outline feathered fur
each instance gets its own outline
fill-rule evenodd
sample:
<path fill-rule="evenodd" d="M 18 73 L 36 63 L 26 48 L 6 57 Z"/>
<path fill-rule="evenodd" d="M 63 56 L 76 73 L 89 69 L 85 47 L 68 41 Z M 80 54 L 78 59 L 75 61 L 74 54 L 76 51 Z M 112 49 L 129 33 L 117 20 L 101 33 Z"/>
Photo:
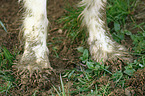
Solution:
<path fill-rule="evenodd" d="M 108 59 L 116 58 L 121 57 L 124 59 L 128 60 L 129 59 L 128 55 L 127 58 L 125 54 L 127 54 L 126 49 L 124 46 L 120 45 L 113 40 L 110 34 L 107 26 L 106 17 L 106 8 L 107 0 L 82 0 L 79 5 L 82 6 L 86 7 L 85 8 L 82 13 L 82 26 L 85 26 L 89 34 L 88 43 L 90 47 L 90 52 L 92 56 L 93 59 L 99 62 L 101 61 L 101 58 L 104 62 Z"/>

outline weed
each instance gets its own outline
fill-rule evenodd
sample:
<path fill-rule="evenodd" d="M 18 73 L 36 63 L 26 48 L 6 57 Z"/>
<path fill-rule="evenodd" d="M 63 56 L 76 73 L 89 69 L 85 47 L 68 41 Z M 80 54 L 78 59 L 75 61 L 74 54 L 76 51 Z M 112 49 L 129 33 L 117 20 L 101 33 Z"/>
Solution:
<path fill-rule="evenodd" d="M 145 31 L 140 25 L 144 24 L 145 26 L 145 23 L 141 23 L 143 24 L 136 25 L 133 29 L 137 27 L 138 27 L 143 31 L 138 31 L 137 34 L 132 34 L 130 31 L 126 30 L 125 33 L 126 35 L 130 36 L 133 41 L 133 46 L 134 44 L 133 50 L 135 51 L 134 54 L 139 54 L 137 55 L 142 54 L 144 54 L 145 52 Z"/>

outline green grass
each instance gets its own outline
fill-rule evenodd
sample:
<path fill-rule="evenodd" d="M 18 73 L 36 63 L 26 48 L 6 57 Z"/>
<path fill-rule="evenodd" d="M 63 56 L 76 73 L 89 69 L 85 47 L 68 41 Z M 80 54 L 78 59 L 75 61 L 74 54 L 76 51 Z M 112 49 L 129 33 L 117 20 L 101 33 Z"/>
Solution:
<path fill-rule="evenodd" d="M 59 87 L 59 91 L 54 85 L 53 87 L 56 92 L 58 95 L 59 96 L 68 96 L 69 94 L 69 90 L 66 91 L 68 92 L 66 92 L 64 84 L 62 78 L 61 73 L 60 75 L 61 87 Z M 52 96 L 57 96 L 53 94 L 53 93 L 52 91 Z"/>
<path fill-rule="evenodd" d="M 1 82 L 0 87 L 0 91 L 1 95 L 3 93 L 5 93 L 5 95 L 9 94 L 9 90 L 14 87 L 13 83 L 15 80 L 12 74 L 14 72 L 11 71 L 13 63 L 13 60 L 16 58 L 3 46 L 1 47 L 0 48 L 1 52 L 0 50 L 0 84 Z"/>
<path fill-rule="evenodd" d="M 86 40 L 85 37 L 86 39 L 86 34 L 84 34 L 84 30 L 81 28 L 80 27 L 81 23 L 80 18 L 77 17 L 81 14 L 81 13 L 83 9 L 82 7 L 78 8 L 74 8 L 74 7 L 68 5 L 66 9 L 65 10 L 67 11 L 66 15 L 62 17 L 62 18 L 57 21 L 60 23 L 64 23 L 63 27 L 62 28 L 63 30 L 67 30 L 67 37 L 66 35 L 67 39 L 69 37 L 70 38 L 72 42 L 70 43 L 74 43 L 76 39 L 81 40 L 82 41 L 82 45 Z"/>
<path fill-rule="evenodd" d="M 6 96 L 9 92 L 9 89 L 12 88 L 13 84 L 12 86 L 12 82 L 14 81 L 13 75 L 12 77 L 11 73 L 9 69 L 12 67 L 13 57 L 8 50 L 4 47 L 0 46 L 0 94 L 3 93 L 5 93 Z M 7 30 L 5 26 L 4 25 L 0 19 L 0 25 L 5 31 L 6 33 L 7 31 Z"/>
<path fill-rule="evenodd" d="M 125 39 L 125 34 L 123 33 L 125 25 L 126 25 L 126 20 L 132 16 L 132 14 L 135 10 L 137 1 L 135 0 L 115 0 L 111 1 L 113 0 L 108 0 L 107 13 L 107 22 L 110 29 L 111 34 L 112 32 L 113 39 L 117 41 L 119 44 L 120 42 L 120 41 Z"/>

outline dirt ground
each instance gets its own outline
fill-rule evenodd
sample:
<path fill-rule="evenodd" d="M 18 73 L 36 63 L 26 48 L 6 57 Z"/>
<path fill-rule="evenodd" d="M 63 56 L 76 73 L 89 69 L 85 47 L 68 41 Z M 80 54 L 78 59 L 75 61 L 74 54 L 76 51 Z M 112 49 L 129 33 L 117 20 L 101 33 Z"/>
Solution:
<path fill-rule="evenodd" d="M 66 38 L 65 34 L 65 30 L 61 30 L 62 24 L 60 24 L 56 23 L 56 19 L 57 21 L 61 16 L 65 15 L 65 6 L 69 3 L 73 5 L 71 6 L 75 5 L 78 0 L 48 0 L 48 4 L 47 9 L 48 11 L 47 15 L 50 22 L 47 43 L 48 41 L 48 47 L 50 51 L 49 59 L 52 67 L 55 69 L 58 76 L 57 76 L 59 79 L 59 73 L 63 72 L 64 70 L 74 68 L 79 61 L 79 57 L 80 55 L 76 50 L 77 47 L 79 46 L 80 42 L 72 43 L 74 44 L 69 44 L 70 41 Z M 23 45 L 20 41 L 19 43 L 19 32 L 21 28 L 22 22 L 21 18 L 22 14 L 22 6 L 19 4 L 18 4 L 17 0 L 1 0 L 0 3 L 0 19 L 4 24 L 8 32 L 7 34 L 0 26 L 0 46 L 3 45 L 4 45 L 12 54 L 14 50 L 20 51 L 21 54 L 23 51 Z M 141 85 L 143 89 L 144 88 L 145 88 L 144 81 L 139 81 L 136 79 L 134 78 L 143 78 L 140 80 L 145 80 L 145 70 L 143 70 L 135 73 L 141 75 L 136 75 L 129 81 L 131 82 L 128 81 L 129 86 L 133 86 L 131 87 L 130 87 L 126 90 L 133 90 L 133 88 L 140 88 Z M 141 19 L 141 21 L 144 20 L 144 17 L 139 17 L 139 13 L 137 11 L 134 13 L 137 17 L 139 22 Z M 113 93 L 120 94 L 116 92 L 119 90 L 123 91 L 120 89 L 115 89 L 117 90 Z M 141 90 L 142 94 L 145 94 L 144 89 Z M 53 83 L 58 82 L 58 81 L 56 78 Z M 138 84 L 137 86 L 134 84 Z M 140 89 L 139 91 L 136 89 L 139 93 Z M 141 83 L 136 83 L 139 82 Z M 122 95 L 117 95 L 120 96 Z"/>

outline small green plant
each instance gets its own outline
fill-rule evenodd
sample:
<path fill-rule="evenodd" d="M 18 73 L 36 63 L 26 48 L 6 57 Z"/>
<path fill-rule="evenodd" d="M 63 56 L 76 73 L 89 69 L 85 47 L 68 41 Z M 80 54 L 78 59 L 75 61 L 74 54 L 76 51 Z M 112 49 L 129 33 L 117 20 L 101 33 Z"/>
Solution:
<path fill-rule="evenodd" d="M 127 31 L 126 29 L 125 34 L 130 36 L 133 41 L 133 46 L 134 44 L 133 50 L 134 50 L 136 54 L 144 54 L 145 52 L 145 30 L 141 28 L 141 27 L 139 28 L 143 30 L 142 31 L 138 31 L 137 34 L 133 34 L 129 31 Z M 145 23 L 141 23 L 144 24 L 145 26 Z M 138 24 L 137 26 L 139 26 Z M 136 28 L 135 26 L 134 28 Z"/>

